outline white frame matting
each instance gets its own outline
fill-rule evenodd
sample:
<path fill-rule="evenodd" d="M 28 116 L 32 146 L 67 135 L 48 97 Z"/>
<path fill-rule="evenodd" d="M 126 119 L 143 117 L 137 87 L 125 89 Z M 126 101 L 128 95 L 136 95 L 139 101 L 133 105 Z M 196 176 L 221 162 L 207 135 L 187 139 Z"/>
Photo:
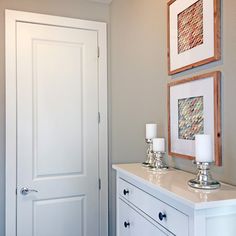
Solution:
<path fill-rule="evenodd" d="M 16 215 L 16 197 L 17 177 L 16 173 L 17 167 L 16 151 L 17 147 L 17 132 L 16 121 L 17 117 L 16 108 L 16 31 L 16 22 L 25 22 L 37 24 L 42 24 L 91 30 L 97 31 L 98 37 L 99 55 L 98 66 L 99 88 L 99 110 L 100 114 L 99 135 L 99 173 L 102 184 L 100 192 L 100 236 L 108 236 L 108 147 L 107 96 L 107 25 L 103 22 L 90 21 L 71 18 L 47 15 L 11 10 L 5 10 L 5 26 L 6 74 L 6 197 L 5 220 L 5 235 L 10 236 L 17 236 L 16 227 L 17 222 Z"/>

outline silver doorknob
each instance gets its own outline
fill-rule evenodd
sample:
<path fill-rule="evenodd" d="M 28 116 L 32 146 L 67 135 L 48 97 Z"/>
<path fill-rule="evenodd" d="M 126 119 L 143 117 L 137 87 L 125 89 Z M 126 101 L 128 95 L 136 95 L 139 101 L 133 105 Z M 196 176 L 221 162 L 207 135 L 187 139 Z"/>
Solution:
<path fill-rule="evenodd" d="M 38 191 L 34 189 L 30 189 L 25 187 L 23 187 L 20 191 L 22 195 L 28 195 L 29 193 L 36 192 L 37 194 Z"/>

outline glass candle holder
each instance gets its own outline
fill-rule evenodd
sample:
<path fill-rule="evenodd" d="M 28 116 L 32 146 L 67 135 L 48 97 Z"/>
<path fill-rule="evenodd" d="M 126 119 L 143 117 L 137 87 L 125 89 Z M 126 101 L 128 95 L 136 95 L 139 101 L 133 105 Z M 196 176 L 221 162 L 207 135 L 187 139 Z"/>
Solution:
<path fill-rule="evenodd" d="M 154 161 L 153 152 L 153 144 L 152 139 L 145 139 L 146 142 L 148 146 L 146 154 L 146 158 L 145 162 L 142 163 L 142 164 L 144 167 L 148 167 L 152 166 Z"/>
<path fill-rule="evenodd" d="M 191 187 L 199 189 L 204 189 L 208 190 L 217 189 L 221 187 L 220 183 L 212 178 L 210 171 L 210 164 L 211 166 L 212 162 L 198 162 L 194 161 L 194 165 L 195 163 L 197 166 L 198 172 L 196 178 L 188 181 L 188 185 Z"/>

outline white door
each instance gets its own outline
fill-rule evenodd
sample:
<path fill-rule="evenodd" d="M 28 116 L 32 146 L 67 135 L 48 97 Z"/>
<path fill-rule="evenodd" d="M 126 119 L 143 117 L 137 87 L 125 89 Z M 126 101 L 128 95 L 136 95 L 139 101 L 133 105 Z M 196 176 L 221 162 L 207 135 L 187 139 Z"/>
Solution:
<path fill-rule="evenodd" d="M 96 31 L 17 22 L 16 30 L 17 40 L 17 167 L 17 236 L 99 236 L 99 196 L 98 173 L 98 80 L 97 35 Z M 22 191 L 24 187 L 30 190 Z"/>

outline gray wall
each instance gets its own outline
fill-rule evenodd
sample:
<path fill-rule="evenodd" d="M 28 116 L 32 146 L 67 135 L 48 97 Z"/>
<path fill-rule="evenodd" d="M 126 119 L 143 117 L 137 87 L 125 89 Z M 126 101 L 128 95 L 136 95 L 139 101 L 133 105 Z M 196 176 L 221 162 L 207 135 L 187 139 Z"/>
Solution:
<path fill-rule="evenodd" d="M 0 236 L 4 236 L 4 208 L 5 202 L 4 198 L 5 172 L 5 138 L 4 134 L 5 130 L 5 100 L 4 96 L 5 91 L 4 87 L 5 85 L 4 50 L 5 46 L 4 35 L 5 25 L 4 27 L 5 17 L 5 9 L 19 10 L 24 11 L 29 11 L 39 13 L 71 17 L 84 19 L 91 20 L 95 20 L 100 21 L 109 22 L 109 7 L 108 5 L 90 2 L 86 0 L 0 0 Z"/>
<path fill-rule="evenodd" d="M 109 95 L 110 122 L 109 127 L 110 164 L 128 162 L 140 162 L 144 160 L 145 150 L 144 135 L 146 122 L 158 122 L 160 136 L 167 137 L 166 90 L 166 83 L 172 79 L 167 74 L 166 1 L 147 0 L 113 0 L 110 10 L 111 27 L 109 36 L 111 44 L 110 64 Z M 179 74 L 173 77 L 175 79 L 188 77 L 196 74 L 218 69 L 223 72 L 222 87 L 223 143 L 223 167 L 214 169 L 214 175 L 222 180 L 236 185 L 236 175 L 234 171 L 236 164 L 236 158 L 233 152 L 233 148 L 236 143 L 234 137 L 236 132 L 235 117 L 235 110 L 233 104 L 234 99 L 233 94 L 236 87 L 236 80 L 234 76 L 234 58 L 236 50 L 236 1 L 224 0 L 222 7 L 222 26 L 223 57 L 221 61 Z M 0 235 L 4 236 L 4 177 L 5 171 L 4 148 L 4 131 L 5 123 L 4 118 L 5 114 L 4 85 L 5 78 L 4 71 L 4 8 L 86 19 L 104 21 L 109 22 L 109 9 L 107 5 L 86 2 L 85 0 L 0 0 Z M 109 209 L 110 217 L 109 228 L 110 236 L 115 236 L 115 174 L 110 168 L 110 196 Z M 169 160 L 170 164 L 179 168 L 189 171 L 194 171 L 191 162 L 174 158 Z"/>
<path fill-rule="evenodd" d="M 193 76 L 193 75 L 215 70 L 221 70 L 223 75 L 222 82 L 223 153 L 223 167 L 218 167 L 214 168 L 213 175 L 223 181 L 236 185 L 236 156 L 234 150 L 236 143 L 235 134 L 236 134 L 234 97 L 236 88 L 235 68 L 236 38 L 236 2 L 229 0 L 222 0 L 222 60 L 184 72 L 172 77 L 167 76 L 167 25 L 166 16 L 167 10 L 166 1 L 148 0 L 113 0 L 111 7 L 111 89 L 111 152 L 112 163 L 135 162 L 140 162 L 144 160 L 145 147 L 144 138 L 144 130 L 145 123 L 152 121 L 159 123 L 159 135 L 167 137 L 166 88 L 166 84 L 172 79 L 179 79 Z M 115 236 L 115 173 L 111 172 L 111 180 L 110 193 L 112 201 L 110 203 L 110 211 L 111 219 L 110 236 Z M 191 161 L 175 158 L 169 159 L 171 165 L 181 169 L 193 172 L 194 170 Z"/>

